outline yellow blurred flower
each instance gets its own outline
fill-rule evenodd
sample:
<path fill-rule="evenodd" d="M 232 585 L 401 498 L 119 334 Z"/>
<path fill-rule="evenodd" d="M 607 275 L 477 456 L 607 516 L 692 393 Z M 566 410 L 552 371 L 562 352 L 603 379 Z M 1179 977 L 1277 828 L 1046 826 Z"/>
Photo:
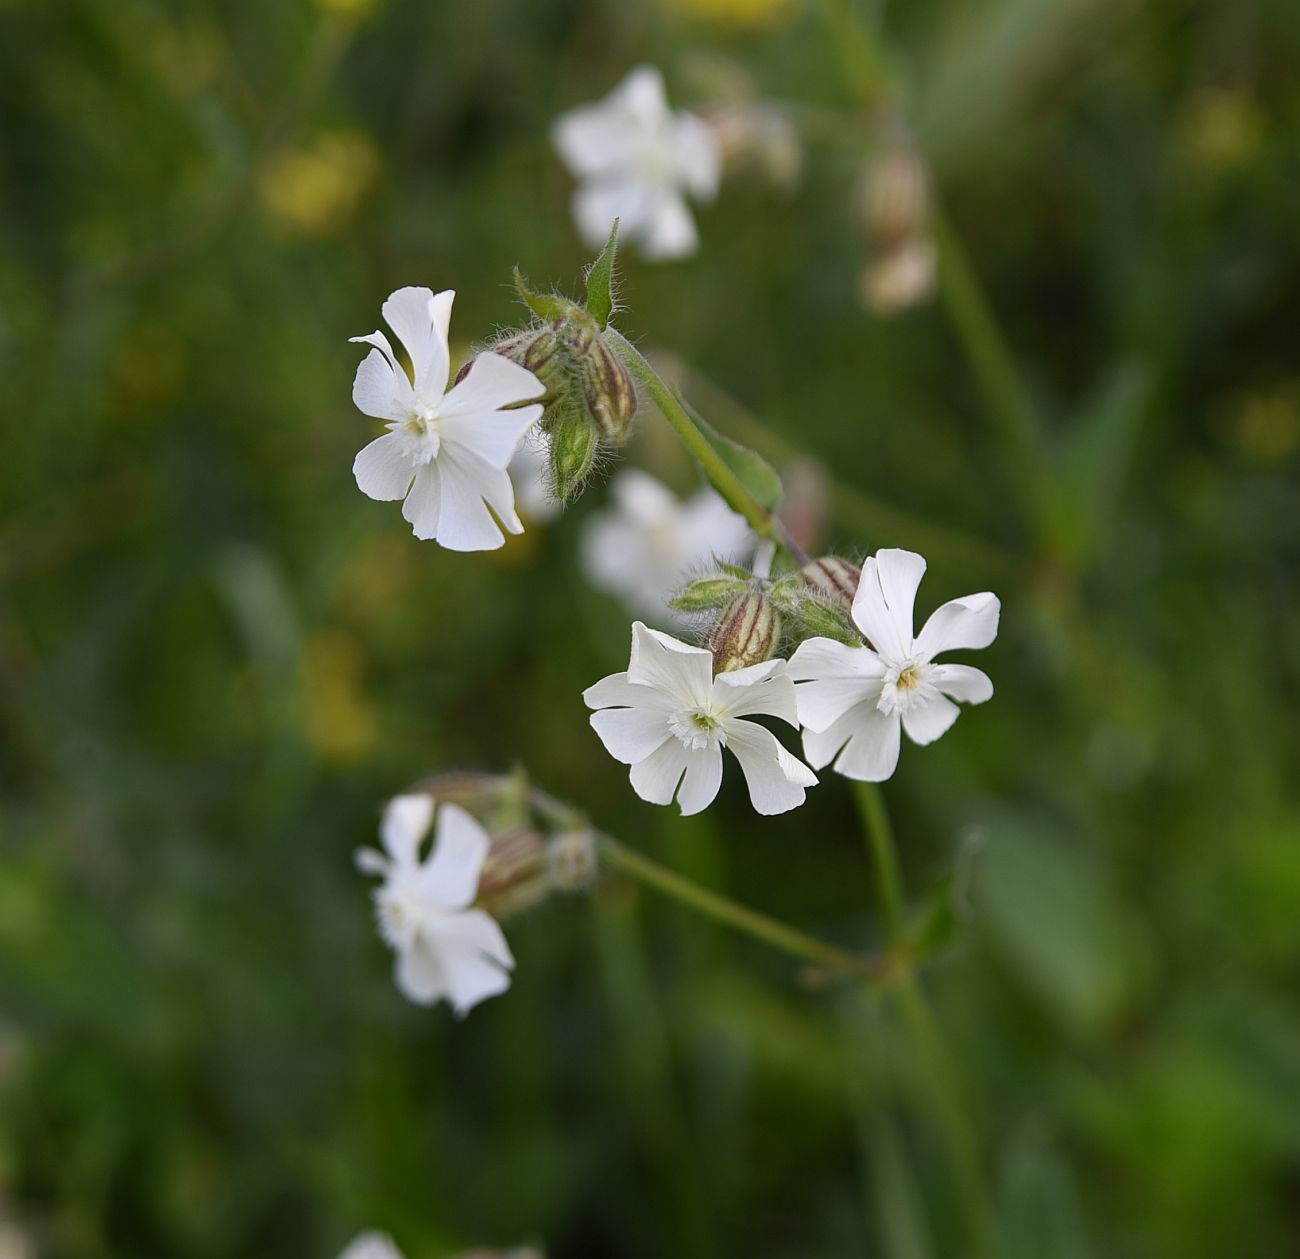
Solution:
<path fill-rule="evenodd" d="M 771 28 L 790 19 L 798 7 L 798 0 L 662 0 L 663 6 L 668 10 L 684 16 L 734 30 L 751 31 Z"/>
<path fill-rule="evenodd" d="M 1300 382 L 1290 381 L 1268 390 L 1244 395 L 1226 415 L 1226 436 L 1242 453 L 1262 463 L 1280 462 L 1300 450 Z"/>
<path fill-rule="evenodd" d="M 319 135 L 309 146 L 284 151 L 272 158 L 262 173 L 259 190 L 264 209 L 276 226 L 295 235 L 311 237 L 325 236 L 345 226 L 378 174 L 381 162 L 377 147 L 367 133 L 354 129 L 339 129 Z"/>
<path fill-rule="evenodd" d="M 1255 156 L 1263 140 L 1266 122 L 1263 112 L 1257 103 L 1246 92 L 1225 88 L 1209 88 L 1196 92 L 1186 106 L 1182 129 L 1184 149 L 1192 162 L 1202 169 L 1213 172 L 1226 171 L 1242 167 Z"/>
<path fill-rule="evenodd" d="M 303 690 L 305 735 L 309 744 L 323 760 L 347 764 L 363 758 L 375 744 L 378 728 L 377 716 L 373 706 L 363 692 L 364 655 L 357 640 L 344 631 L 334 628 L 321 628 L 312 633 L 303 644 L 300 664 Z"/>
<path fill-rule="evenodd" d="M 359 21 L 369 17 L 378 6 L 379 0 L 315 0 L 317 7 L 324 12 L 332 16 L 354 21 Z"/>

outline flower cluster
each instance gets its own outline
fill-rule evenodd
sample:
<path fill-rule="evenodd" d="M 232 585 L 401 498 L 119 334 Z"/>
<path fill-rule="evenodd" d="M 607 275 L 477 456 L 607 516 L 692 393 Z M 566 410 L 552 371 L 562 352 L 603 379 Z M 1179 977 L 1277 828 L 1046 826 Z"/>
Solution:
<path fill-rule="evenodd" d="M 933 742 L 953 724 L 959 712 L 954 700 L 980 704 L 992 696 L 992 684 L 984 673 L 970 666 L 935 662 L 943 651 L 988 646 L 996 636 L 1000 604 L 990 592 L 944 603 L 914 635 L 913 606 L 926 561 L 914 552 L 887 548 L 865 562 L 850 592 L 842 561 L 822 560 L 794 579 L 749 579 L 732 567 L 694 583 L 683 596 L 721 605 L 711 636 L 712 650 L 695 647 L 635 622 L 628 670 L 606 677 L 583 693 L 595 731 L 612 757 L 631 766 L 630 781 L 638 796 L 652 803 L 668 804 L 675 798 L 683 813 L 696 813 L 715 799 L 722 777 L 722 748 L 729 748 L 739 761 L 758 813 L 781 813 L 801 805 L 816 776 L 763 727 L 746 718 L 768 715 L 802 730 L 804 755 L 815 769 L 833 762 L 836 773 L 874 783 L 891 777 L 898 760 L 901 728 L 918 745 Z M 856 636 L 807 633 L 788 660 L 777 657 L 783 604 L 804 626 L 851 627 Z M 848 618 L 833 607 L 836 597 L 847 605 Z M 792 581 L 803 585 L 806 593 L 792 597 Z"/>

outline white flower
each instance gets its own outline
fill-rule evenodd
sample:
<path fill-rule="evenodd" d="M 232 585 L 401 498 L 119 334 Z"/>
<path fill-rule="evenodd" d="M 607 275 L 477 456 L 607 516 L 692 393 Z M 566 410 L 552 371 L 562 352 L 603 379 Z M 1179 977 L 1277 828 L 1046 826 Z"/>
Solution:
<path fill-rule="evenodd" d="M 905 550 L 885 549 L 865 562 L 852 611 L 854 621 L 873 647 L 852 647 L 821 637 L 803 642 L 790 660 L 806 757 L 819 769 L 839 753 L 833 768 L 849 778 L 880 782 L 892 776 L 898 760 L 901 727 L 913 742 L 924 745 L 938 739 L 956 720 L 959 710 L 952 700 L 980 703 L 992 697 L 993 685 L 983 672 L 967 665 L 934 663 L 934 656 L 947 650 L 987 647 L 996 637 L 1000 611 L 999 598 L 987 591 L 948 602 L 933 613 L 917 636 L 913 637 L 913 604 L 926 564 L 921 556 Z"/>
<path fill-rule="evenodd" d="M 683 193 L 708 201 L 716 195 L 722 167 L 717 140 L 706 122 L 684 111 L 670 111 L 660 71 L 645 66 L 634 69 L 603 101 L 570 110 L 556 120 L 551 134 L 558 153 L 581 183 L 572 203 L 579 231 L 593 248 L 604 244 L 615 218 L 619 218 L 622 239 L 638 239 L 646 258 L 662 260 L 683 257 L 695 252 L 698 241 L 695 225 Z"/>
<path fill-rule="evenodd" d="M 593 514 L 586 523 L 582 539 L 582 561 L 589 580 L 599 588 L 620 596 L 632 612 L 662 623 L 675 619 L 667 601 L 696 569 L 714 558 L 736 559 L 748 552 L 755 542 L 747 524 L 713 489 L 704 488 L 685 503 L 652 476 L 631 468 L 614 477 L 609 488 L 616 506 Z"/>
<path fill-rule="evenodd" d="M 375 346 L 359 366 L 353 386 L 353 402 L 365 414 L 388 421 L 389 432 L 364 447 L 354 460 L 353 472 L 360 490 L 375 500 L 404 500 L 403 515 L 419 539 L 434 539 L 449 549 L 463 551 L 495 549 L 505 542 L 492 511 L 511 533 L 522 533 L 507 467 L 526 430 L 543 414 L 541 405 L 517 406 L 544 393 L 544 386 L 530 371 L 496 354 L 480 354 L 460 383 L 447 390 L 450 361 L 447 331 L 455 292 L 409 287 L 392 292 L 381 311 L 411 360 L 413 376 L 407 376 L 382 330 L 350 340 Z"/>
<path fill-rule="evenodd" d="M 389 1235 L 373 1231 L 368 1231 L 357 1236 L 341 1254 L 338 1259 L 403 1259 L 402 1254 Z"/>
<path fill-rule="evenodd" d="M 518 510 L 525 519 L 537 524 L 549 523 L 561 515 L 562 505 L 552 492 L 550 474 L 550 438 L 537 426 L 527 434 L 513 457 L 508 470 L 515 487 Z"/>
<path fill-rule="evenodd" d="M 713 654 L 635 622 L 628 671 L 607 676 L 585 691 L 582 699 L 594 710 L 591 724 L 614 759 L 631 766 L 630 781 L 638 796 L 651 803 L 668 804 L 676 797 L 684 815 L 700 812 L 717 796 L 722 776 L 722 748 L 729 748 L 741 764 L 754 808 L 761 814 L 779 814 L 804 803 L 806 788 L 817 784 L 816 775 L 785 749 L 771 732 L 745 717 L 768 714 L 797 726 L 795 693 L 783 659 L 770 660 L 713 677 Z"/>
<path fill-rule="evenodd" d="M 481 826 L 458 805 L 447 803 L 438 808 L 436 837 L 431 854 L 423 861 L 418 854 L 434 816 L 434 800 L 428 795 L 398 796 L 387 805 L 380 829 L 386 855 L 369 848 L 357 851 L 357 865 L 363 872 L 382 875 L 385 883 L 375 893 L 378 923 L 384 939 L 397 953 L 395 976 L 398 987 L 410 1001 L 430 1005 L 445 997 L 460 1016 L 480 1001 L 507 989 L 515 960 L 497 923 L 485 910 L 469 908 L 476 895 L 481 869 L 491 841 Z"/>

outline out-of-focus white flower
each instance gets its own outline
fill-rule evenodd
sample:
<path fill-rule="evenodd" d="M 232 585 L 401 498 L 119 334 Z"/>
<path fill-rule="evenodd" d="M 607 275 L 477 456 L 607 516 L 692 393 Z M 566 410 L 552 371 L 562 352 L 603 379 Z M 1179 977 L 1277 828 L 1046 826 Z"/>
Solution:
<path fill-rule="evenodd" d="M 929 237 L 918 237 L 906 241 L 874 257 L 864 268 L 861 279 L 861 294 L 863 302 L 872 313 L 886 317 L 899 313 L 928 299 L 934 291 L 937 280 L 937 255 L 934 243 Z"/>
<path fill-rule="evenodd" d="M 932 614 L 918 635 L 913 636 L 913 609 L 916 592 L 927 565 L 920 555 L 904 550 L 884 549 L 865 562 L 852 610 L 854 622 L 872 646 L 852 647 L 823 637 L 803 641 L 790 660 L 789 673 L 794 678 L 805 753 L 812 765 L 820 769 L 839 753 L 833 768 L 846 777 L 867 781 L 884 781 L 896 770 L 902 728 L 913 742 L 924 745 L 938 739 L 955 721 L 960 711 L 953 700 L 981 704 L 993 695 L 992 683 L 983 672 L 968 665 L 934 663 L 934 657 L 944 651 L 987 647 L 997 635 L 1001 602 L 988 591 L 949 601 Z"/>
<path fill-rule="evenodd" d="M 685 503 L 655 478 L 640 470 L 628 469 L 614 478 L 609 487 L 615 506 L 593 514 L 586 524 L 582 539 L 582 561 L 588 579 L 597 587 L 621 597 L 632 612 L 665 624 L 676 619 L 667 601 L 695 569 L 713 559 L 742 559 L 752 548 L 755 541 L 746 521 L 731 509 L 713 489 L 703 488 Z"/>
<path fill-rule="evenodd" d="M 560 516 L 563 505 L 552 492 L 551 481 L 549 440 L 539 427 L 534 427 L 525 437 L 512 459 L 508 471 L 515 489 L 517 509 L 522 517 L 536 524 L 547 524 Z"/>
<path fill-rule="evenodd" d="M 722 748 L 729 748 L 740 763 L 755 811 L 768 815 L 789 811 L 804 802 L 807 788 L 816 784 L 816 775 L 782 746 L 772 733 L 746 717 L 769 714 L 797 727 L 795 694 L 784 660 L 772 660 L 713 676 L 713 654 L 635 622 L 628 671 L 607 676 L 585 691 L 582 699 L 595 711 L 590 722 L 612 757 L 631 766 L 630 781 L 638 796 L 651 803 L 668 805 L 675 796 L 683 814 L 699 813 L 716 797 L 722 778 Z"/>
<path fill-rule="evenodd" d="M 716 195 L 722 167 L 715 135 L 703 121 L 689 113 L 669 109 L 661 73 L 653 67 L 637 67 L 602 101 L 572 109 L 556 119 L 551 134 L 558 153 L 581 183 L 573 202 L 574 216 L 585 241 L 593 248 L 605 243 L 615 218 L 619 218 L 621 239 L 636 239 L 647 259 L 666 260 L 693 254 L 698 244 L 697 230 L 684 193 L 708 202 Z"/>
<path fill-rule="evenodd" d="M 367 1231 L 357 1236 L 340 1255 L 338 1259 L 403 1259 L 402 1254 L 389 1235 L 373 1231 Z"/>
<path fill-rule="evenodd" d="M 507 468 L 525 432 L 542 415 L 542 405 L 517 405 L 544 394 L 544 386 L 530 371 L 497 354 L 480 354 L 461 381 L 447 391 L 450 360 L 447 331 L 455 293 L 408 286 L 391 293 L 381 311 L 409 356 L 414 374 L 408 377 L 382 330 L 350 340 L 374 346 L 356 372 L 352 400 L 363 413 L 387 421 L 388 432 L 362 449 L 354 460 L 353 472 L 360 490 L 375 500 L 404 500 L 403 515 L 419 539 L 434 539 L 449 550 L 470 551 L 500 548 L 505 539 L 492 512 L 511 533 L 522 533 Z"/>
<path fill-rule="evenodd" d="M 484 910 L 471 908 L 491 841 L 482 827 L 460 806 L 446 802 L 438 808 L 436 836 L 431 854 L 422 860 L 419 853 L 434 816 L 434 799 L 426 794 L 398 796 L 386 807 L 380 835 L 387 855 L 369 847 L 356 852 L 357 868 L 385 879 L 375 894 L 379 930 L 397 954 L 395 975 L 398 988 L 413 1002 L 429 1005 L 446 998 L 460 1016 L 476 1004 L 508 988 L 514 959 L 497 922 Z"/>

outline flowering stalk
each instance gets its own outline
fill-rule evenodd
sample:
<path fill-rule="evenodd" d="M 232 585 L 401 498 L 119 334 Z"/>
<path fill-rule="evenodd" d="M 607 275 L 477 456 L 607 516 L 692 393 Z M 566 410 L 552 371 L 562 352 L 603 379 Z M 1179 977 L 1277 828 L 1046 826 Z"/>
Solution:
<path fill-rule="evenodd" d="M 611 328 L 607 334 L 627 368 L 655 402 L 688 451 L 702 466 L 709 480 L 734 510 L 743 515 L 757 534 L 779 544 L 800 567 L 810 559 L 789 534 L 777 516 L 760 503 L 705 436 L 698 419 L 675 388 L 662 379 L 644 356 L 620 333 Z"/>
<path fill-rule="evenodd" d="M 907 968 L 892 956 L 862 956 L 822 941 L 708 889 L 627 847 L 607 835 L 598 834 L 597 841 L 599 855 L 609 865 L 703 914 L 787 953 L 857 979 L 872 988 L 886 986 L 905 973 Z"/>

